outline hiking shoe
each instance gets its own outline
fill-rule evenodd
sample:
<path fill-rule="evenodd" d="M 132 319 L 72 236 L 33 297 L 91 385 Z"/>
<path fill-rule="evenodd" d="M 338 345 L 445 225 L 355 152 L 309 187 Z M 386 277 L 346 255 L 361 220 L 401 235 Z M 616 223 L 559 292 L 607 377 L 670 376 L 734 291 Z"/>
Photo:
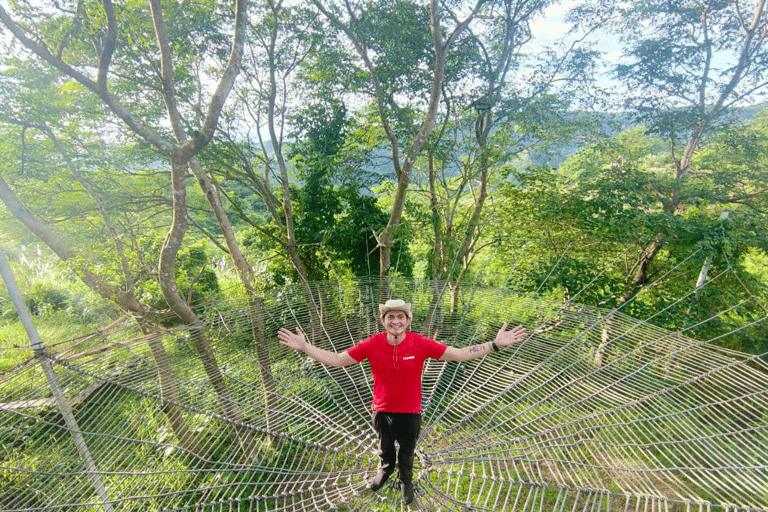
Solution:
<path fill-rule="evenodd" d="M 371 491 L 376 492 L 385 484 L 388 479 L 390 475 L 380 470 L 370 483 L 370 487 Z"/>
<path fill-rule="evenodd" d="M 404 504 L 407 505 L 411 503 L 414 498 L 414 488 L 412 483 L 401 482 L 402 499 Z"/>

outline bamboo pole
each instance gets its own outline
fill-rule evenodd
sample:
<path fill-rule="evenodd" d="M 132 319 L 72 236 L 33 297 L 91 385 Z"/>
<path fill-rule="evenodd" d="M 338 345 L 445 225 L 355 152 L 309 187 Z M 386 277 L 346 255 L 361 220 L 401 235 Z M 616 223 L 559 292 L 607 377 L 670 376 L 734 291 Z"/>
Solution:
<path fill-rule="evenodd" d="M 29 310 L 22 297 L 2 248 L 0 246 L 0 272 L 20 320 L 26 330 L 36 357 L 43 368 L 46 378 L 54 396 L 60 412 L 71 435 L 82 460 L 87 473 L 101 501 L 101 506 L 105 512 L 113 512 L 113 508 L 95 462 L 92 457 L 74 416 L 59 383 L 57 375 L 45 353 L 45 347 L 34 324 Z"/>
<path fill-rule="evenodd" d="M 706 281 L 707 276 L 711 265 L 713 260 L 713 255 L 709 254 L 706 258 L 703 264 L 695 286 L 695 295 L 698 300 L 699 293 L 699 289 L 703 286 Z M 729 217 L 729 212 L 730 211 L 726 210 L 721 213 L 720 220 L 724 221 Z"/>

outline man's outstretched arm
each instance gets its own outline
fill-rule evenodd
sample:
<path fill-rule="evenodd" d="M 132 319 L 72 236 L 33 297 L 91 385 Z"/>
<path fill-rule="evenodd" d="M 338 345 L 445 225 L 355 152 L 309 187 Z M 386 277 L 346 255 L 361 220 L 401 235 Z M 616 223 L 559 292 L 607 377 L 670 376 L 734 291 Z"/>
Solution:
<path fill-rule="evenodd" d="M 446 361 L 466 361 L 478 358 L 494 351 L 499 350 L 506 346 L 514 344 L 524 340 L 528 335 L 527 331 L 521 324 L 507 331 L 507 323 L 504 323 L 493 341 L 469 346 L 461 348 L 448 347 L 439 360 Z"/>
<path fill-rule="evenodd" d="M 359 363 L 354 359 L 346 351 L 339 353 L 332 352 L 315 346 L 307 342 L 303 332 L 298 327 L 295 334 L 286 328 L 282 328 L 278 331 L 277 336 L 281 344 L 285 345 L 295 350 L 303 351 L 308 356 L 326 365 L 337 367 L 341 367 Z"/>

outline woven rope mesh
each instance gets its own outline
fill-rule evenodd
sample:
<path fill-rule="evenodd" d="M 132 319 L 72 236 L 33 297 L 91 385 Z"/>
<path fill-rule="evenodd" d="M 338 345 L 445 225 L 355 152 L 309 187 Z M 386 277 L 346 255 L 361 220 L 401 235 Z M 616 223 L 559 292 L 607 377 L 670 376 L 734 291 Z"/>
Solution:
<path fill-rule="evenodd" d="M 0 381 L 0 510 L 134 511 L 179 510 L 231 511 L 374 510 L 766 510 L 768 499 L 768 370 L 764 359 L 726 350 L 612 311 L 512 293 L 505 289 L 465 288 L 454 311 L 441 283 L 400 279 L 391 282 L 392 295 L 414 302 L 412 329 L 457 347 L 491 340 L 503 322 L 523 323 L 533 334 L 522 343 L 474 361 L 457 364 L 428 360 L 423 377 L 423 426 L 417 449 L 414 504 L 403 506 L 394 479 L 375 495 L 367 487 L 379 464 L 370 414 L 372 382 L 367 363 L 341 368 L 326 367 L 277 343 L 277 328 L 301 326 L 315 344 L 338 352 L 380 329 L 377 319 L 378 290 L 375 281 L 312 283 L 311 298 L 301 286 L 278 288 L 256 302 L 226 301 L 206 303 L 198 307 L 203 326 L 167 325 L 164 330 L 145 333 L 128 317 L 83 338 L 47 345 L 47 353 L 34 356 L 29 348 L 27 361 L 4 372 Z M 49 362 L 73 415 L 79 438 L 63 419 L 43 368 Z M 200 357 L 201 338 L 216 358 Z M 265 352 L 256 350 L 259 336 L 266 341 Z M 84 464 L 83 447 L 92 461 Z"/>

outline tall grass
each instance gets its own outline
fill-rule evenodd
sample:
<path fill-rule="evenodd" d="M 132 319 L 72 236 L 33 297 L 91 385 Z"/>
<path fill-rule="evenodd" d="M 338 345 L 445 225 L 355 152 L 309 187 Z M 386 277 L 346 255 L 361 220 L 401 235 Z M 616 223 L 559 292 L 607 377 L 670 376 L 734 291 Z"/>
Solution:
<path fill-rule="evenodd" d="M 117 307 L 95 295 L 84 285 L 70 276 L 55 264 L 36 260 L 34 264 L 23 258 L 11 264 L 18 287 L 32 316 L 34 325 L 43 343 L 47 348 L 59 350 L 63 348 L 61 344 L 92 332 L 116 317 L 119 312 Z M 33 356 L 28 335 L 18 319 L 18 315 L 5 286 L 0 286 L 0 371 L 21 363 Z"/>

